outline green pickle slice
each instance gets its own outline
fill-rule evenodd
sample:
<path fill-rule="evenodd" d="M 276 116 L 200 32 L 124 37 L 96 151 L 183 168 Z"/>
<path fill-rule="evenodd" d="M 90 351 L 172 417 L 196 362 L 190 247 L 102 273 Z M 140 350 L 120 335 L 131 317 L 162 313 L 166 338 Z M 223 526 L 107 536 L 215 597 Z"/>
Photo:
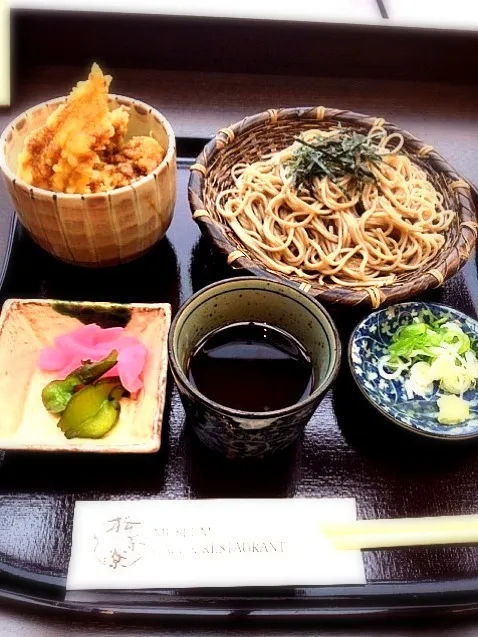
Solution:
<path fill-rule="evenodd" d="M 64 411 L 74 392 L 81 384 L 77 377 L 70 375 L 61 381 L 57 380 L 53 381 L 46 385 L 42 391 L 42 401 L 47 410 L 55 414 L 60 414 Z"/>
<path fill-rule="evenodd" d="M 120 405 L 118 401 L 124 390 L 118 378 L 109 378 L 100 381 L 94 385 L 89 385 L 80 390 L 72 396 L 58 424 L 60 428 L 68 439 L 75 438 L 100 438 L 107 434 L 117 423 L 120 413 Z"/>
<path fill-rule="evenodd" d="M 70 373 L 64 380 L 55 380 L 47 384 L 42 391 L 42 400 L 44 405 L 49 412 L 59 414 L 64 412 L 75 391 L 83 385 L 86 385 L 95 381 L 108 371 L 117 363 L 118 355 L 117 351 L 113 350 L 107 357 L 96 363 L 86 362 L 79 368 Z"/>

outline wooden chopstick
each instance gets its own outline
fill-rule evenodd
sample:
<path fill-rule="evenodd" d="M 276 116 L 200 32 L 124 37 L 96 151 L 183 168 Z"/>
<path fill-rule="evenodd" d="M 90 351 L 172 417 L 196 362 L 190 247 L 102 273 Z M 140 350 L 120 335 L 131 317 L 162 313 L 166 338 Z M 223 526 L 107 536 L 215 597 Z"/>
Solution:
<path fill-rule="evenodd" d="M 464 544 L 478 543 L 478 515 L 463 515 L 459 516 L 450 516 L 385 520 L 363 520 L 347 523 L 328 523 L 320 524 L 320 529 L 336 549 L 344 550 L 355 549 L 401 547 L 427 545 Z"/>

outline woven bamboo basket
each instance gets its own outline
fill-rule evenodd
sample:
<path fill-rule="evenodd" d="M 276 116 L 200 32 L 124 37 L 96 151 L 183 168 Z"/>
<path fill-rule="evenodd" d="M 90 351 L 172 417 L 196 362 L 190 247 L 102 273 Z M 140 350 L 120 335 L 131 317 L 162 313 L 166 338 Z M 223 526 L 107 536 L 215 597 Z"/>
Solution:
<path fill-rule="evenodd" d="M 130 108 L 130 117 L 127 137 L 152 134 L 166 151 L 165 158 L 153 172 L 127 186 L 104 193 L 82 195 L 57 193 L 30 186 L 16 177 L 19 154 L 29 133 L 44 123 L 47 118 L 66 98 L 58 98 L 35 106 L 18 117 L 5 129 L 0 140 L 0 168 L 14 207 L 22 224 L 38 244 L 52 255 L 68 263 L 90 267 L 112 266 L 133 260 L 147 252 L 166 232 L 171 222 L 176 198 L 176 151 L 174 134 L 170 125 L 161 113 L 144 103 L 127 97 L 110 95 L 110 107 L 115 108 L 122 103 Z"/>
<path fill-rule="evenodd" d="M 201 230 L 226 257 L 228 265 L 255 275 L 289 282 L 322 301 L 332 304 L 380 306 L 409 298 L 441 285 L 461 268 L 469 258 L 476 244 L 478 224 L 469 184 L 461 178 L 442 156 L 414 136 L 385 121 L 384 126 L 389 133 L 397 132 L 403 135 L 405 142 L 402 151 L 426 171 L 435 188 L 444 195 L 444 206 L 456 211 L 456 219 L 447 232 L 445 246 L 433 262 L 427 264 L 426 269 L 399 275 L 393 285 L 378 288 L 348 288 L 335 284 L 328 285 L 304 281 L 294 276 L 286 276 L 268 270 L 236 237 L 217 212 L 215 202 L 218 193 L 232 186 L 231 167 L 238 162 L 255 162 L 267 153 L 280 150 L 292 143 L 294 136 L 311 128 L 327 129 L 339 123 L 366 133 L 378 119 L 373 117 L 348 111 L 320 107 L 271 110 L 248 117 L 220 131 L 205 147 L 191 168 L 189 184 L 189 201 L 193 216 Z"/>

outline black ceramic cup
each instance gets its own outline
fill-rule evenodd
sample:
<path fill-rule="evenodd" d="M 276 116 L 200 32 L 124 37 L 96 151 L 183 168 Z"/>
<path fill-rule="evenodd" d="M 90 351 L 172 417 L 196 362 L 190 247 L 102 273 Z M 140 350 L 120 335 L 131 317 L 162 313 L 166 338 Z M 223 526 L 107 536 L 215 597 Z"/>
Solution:
<path fill-rule="evenodd" d="M 197 436 L 206 446 L 223 454 L 229 458 L 258 458 L 286 448 L 298 438 L 338 373 L 341 351 L 338 333 L 329 315 L 317 301 L 290 285 L 256 277 L 241 277 L 222 281 L 206 287 L 191 297 L 179 310 L 172 324 L 169 336 L 169 362 L 188 418 Z M 249 321 L 264 323 L 286 331 L 303 345 L 312 362 L 314 382 L 310 395 L 295 404 L 275 411 L 261 412 L 242 411 L 218 404 L 201 393 L 187 377 L 188 361 L 195 347 L 207 334 L 234 323 Z"/>

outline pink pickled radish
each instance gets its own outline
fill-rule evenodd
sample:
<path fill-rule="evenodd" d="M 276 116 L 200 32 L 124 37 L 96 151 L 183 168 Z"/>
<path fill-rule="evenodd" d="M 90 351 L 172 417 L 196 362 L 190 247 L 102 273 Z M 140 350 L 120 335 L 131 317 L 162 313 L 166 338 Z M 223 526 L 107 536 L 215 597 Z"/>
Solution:
<path fill-rule="evenodd" d="M 147 353 L 146 347 L 141 342 L 126 348 L 119 352 L 117 368 L 118 366 L 119 375 L 122 385 L 131 393 L 138 392 L 143 386 L 143 382 L 140 377 L 143 371 L 145 365 Z"/>
<path fill-rule="evenodd" d="M 66 366 L 69 361 L 68 355 L 64 351 L 51 347 L 49 348 L 45 348 L 41 351 L 39 360 L 39 364 L 40 368 L 46 371 L 55 371 L 62 368 Z"/>
<path fill-rule="evenodd" d="M 131 393 L 135 393 L 144 386 L 141 377 L 144 367 L 148 350 L 136 337 L 124 334 L 124 328 L 118 327 L 103 329 L 96 324 L 89 324 L 55 338 L 55 346 L 46 348 L 41 351 L 38 364 L 40 368 L 46 371 L 55 371 L 58 379 L 63 379 L 80 366 L 87 360 L 98 362 L 110 354 L 112 350 L 118 351 L 118 363 L 102 377 L 113 376 L 119 376 L 124 388 Z"/>

